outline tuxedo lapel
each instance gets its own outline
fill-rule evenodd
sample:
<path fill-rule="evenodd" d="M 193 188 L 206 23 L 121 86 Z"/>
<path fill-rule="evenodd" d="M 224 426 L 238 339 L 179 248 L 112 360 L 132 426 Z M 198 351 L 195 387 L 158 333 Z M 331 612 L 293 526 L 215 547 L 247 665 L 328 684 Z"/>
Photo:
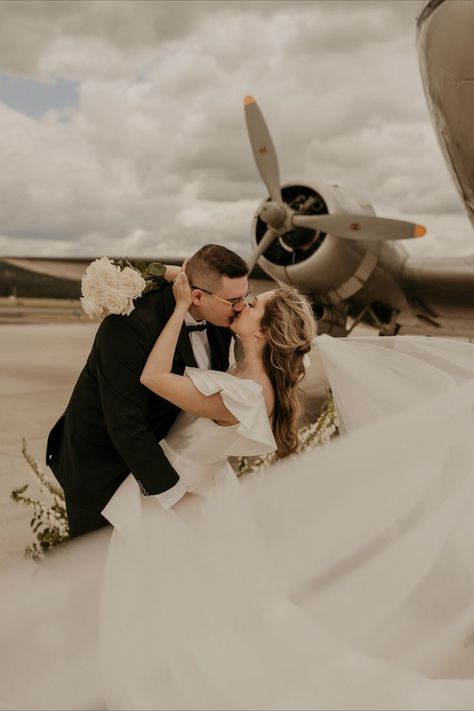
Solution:
<path fill-rule="evenodd" d="M 179 335 L 177 345 L 177 349 L 181 355 L 186 365 L 190 367 L 197 367 L 197 365 L 190 341 L 189 335 L 187 331 L 185 326 L 183 325 Z"/>
<path fill-rule="evenodd" d="M 207 332 L 211 354 L 211 368 L 217 370 L 227 370 L 229 363 L 229 353 L 230 333 L 227 329 L 215 326 L 209 323 L 207 324 Z M 183 324 L 177 343 L 177 350 L 181 356 L 186 365 L 190 367 L 197 367 L 188 332 Z M 162 328 L 173 313 L 175 306 L 175 301 L 171 286 L 166 284 L 160 292 L 162 309 L 161 314 Z"/>
<path fill-rule="evenodd" d="M 197 367 L 189 336 L 184 324 L 183 325 L 178 338 L 176 351 L 177 349 L 187 367 Z M 174 311 L 175 305 L 175 301 L 171 287 L 165 286 L 161 292 L 162 296 L 163 312 L 163 327 Z"/>
<path fill-rule="evenodd" d="M 215 370 L 227 370 L 229 363 L 229 344 L 228 339 L 223 339 L 222 330 L 208 323 L 207 333 L 211 352 L 211 368 Z"/>

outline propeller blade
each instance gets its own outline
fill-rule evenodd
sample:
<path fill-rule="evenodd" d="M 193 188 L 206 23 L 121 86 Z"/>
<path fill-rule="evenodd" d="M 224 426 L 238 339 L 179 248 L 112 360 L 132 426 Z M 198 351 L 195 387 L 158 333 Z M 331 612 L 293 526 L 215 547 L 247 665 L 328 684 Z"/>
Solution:
<path fill-rule="evenodd" d="M 426 232 L 426 227 L 414 223 L 368 215 L 342 214 L 310 215 L 296 215 L 292 216 L 292 222 L 295 227 L 304 227 L 321 231 L 346 239 L 358 241 L 372 241 L 377 242 L 415 238 L 423 236 Z"/>
<path fill-rule="evenodd" d="M 249 272 L 251 271 L 261 256 L 278 236 L 272 229 L 268 229 L 257 246 L 254 252 L 250 258 L 247 262 L 249 268 Z"/>
<path fill-rule="evenodd" d="M 252 149 L 259 172 L 273 202 L 278 203 L 282 203 L 282 198 L 280 186 L 280 179 L 278 163 L 276 152 L 269 131 L 262 114 L 254 99 L 250 96 L 246 96 L 244 100 L 246 124 Z"/>

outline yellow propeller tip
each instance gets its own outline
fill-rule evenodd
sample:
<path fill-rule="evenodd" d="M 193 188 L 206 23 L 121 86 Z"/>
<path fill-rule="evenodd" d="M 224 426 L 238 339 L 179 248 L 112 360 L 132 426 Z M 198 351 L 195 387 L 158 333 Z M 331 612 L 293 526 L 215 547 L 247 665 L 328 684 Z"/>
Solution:
<path fill-rule="evenodd" d="M 424 236 L 426 233 L 426 228 L 422 225 L 417 225 L 419 224 L 415 225 L 414 236 L 416 238 Z"/>
<path fill-rule="evenodd" d="M 246 106 L 255 103 L 255 101 L 253 97 L 249 95 L 246 95 L 244 99 L 244 105 Z"/>

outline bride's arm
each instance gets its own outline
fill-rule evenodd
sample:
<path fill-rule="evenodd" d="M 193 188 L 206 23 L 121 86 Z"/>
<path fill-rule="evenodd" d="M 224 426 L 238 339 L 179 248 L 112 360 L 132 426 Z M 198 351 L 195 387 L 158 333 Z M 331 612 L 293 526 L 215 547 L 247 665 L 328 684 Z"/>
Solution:
<path fill-rule="evenodd" d="M 196 389 L 190 378 L 172 373 L 171 369 L 178 339 L 185 315 L 191 303 L 191 290 L 185 273 L 181 269 L 175 280 L 173 287 L 176 303 L 175 310 L 162 331 L 149 355 L 140 378 L 142 384 L 158 395 L 178 406 L 180 409 L 227 424 L 233 424 L 238 421 L 226 408 L 219 393 L 208 396 L 204 395 Z"/>
<path fill-rule="evenodd" d="M 182 270 L 182 267 L 178 266 L 170 265 L 164 265 L 166 269 L 165 273 L 163 274 L 163 278 L 167 280 L 165 281 L 171 282 L 175 280 L 178 275 Z"/>

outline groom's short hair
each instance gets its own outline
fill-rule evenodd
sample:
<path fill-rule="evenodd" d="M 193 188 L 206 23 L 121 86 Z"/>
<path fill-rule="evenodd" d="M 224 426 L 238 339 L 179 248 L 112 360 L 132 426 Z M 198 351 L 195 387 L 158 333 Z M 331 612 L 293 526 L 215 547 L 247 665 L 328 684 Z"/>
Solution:
<path fill-rule="evenodd" d="M 214 244 L 208 244 L 199 249 L 189 260 L 186 267 L 186 272 L 191 284 L 196 284 L 200 286 L 212 285 L 217 283 L 221 277 L 226 276 L 230 278 L 237 278 L 247 276 L 249 271 L 246 263 L 239 255 L 223 246 Z M 201 280 L 205 280 L 206 284 L 200 284 Z"/>

